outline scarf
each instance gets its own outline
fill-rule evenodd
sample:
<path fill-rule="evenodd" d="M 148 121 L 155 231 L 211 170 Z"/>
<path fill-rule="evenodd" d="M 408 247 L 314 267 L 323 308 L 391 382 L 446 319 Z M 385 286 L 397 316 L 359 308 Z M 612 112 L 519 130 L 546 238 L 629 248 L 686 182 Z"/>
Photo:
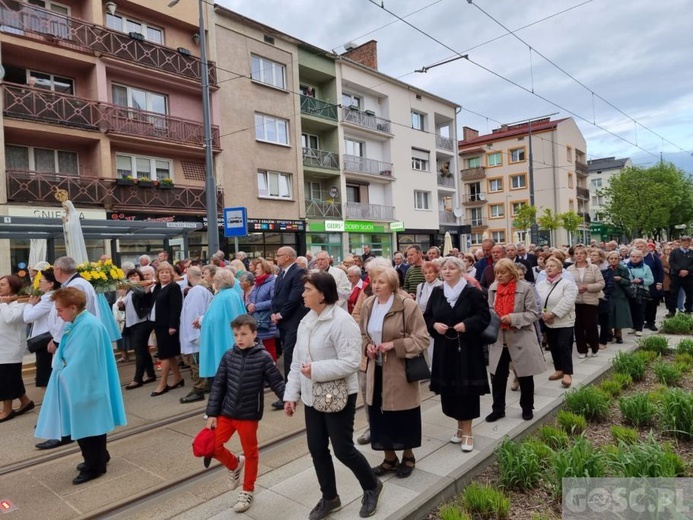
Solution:
<path fill-rule="evenodd" d="M 467 285 L 467 281 L 462 277 L 457 284 L 452 288 L 447 282 L 443 284 L 444 295 L 448 302 L 450 307 L 454 307 L 461 293 Z"/>
<path fill-rule="evenodd" d="M 514 280 L 506 284 L 498 284 L 497 289 L 496 298 L 494 304 L 494 309 L 499 316 L 502 317 L 513 312 L 514 309 L 515 295 L 517 284 L 515 280 Z M 501 323 L 501 328 L 507 330 L 511 328 L 510 324 Z"/>
<path fill-rule="evenodd" d="M 266 273 L 256 277 L 255 282 L 256 286 L 259 286 L 263 284 L 271 275 Z"/>
<path fill-rule="evenodd" d="M 562 277 L 562 273 L 559 273 L 559 274 L 553 277 L 548 276 L 548 273 L 546 278 L 548 282 L 553 284 L 554 283 L 558 282 L 561 278 Z"/>

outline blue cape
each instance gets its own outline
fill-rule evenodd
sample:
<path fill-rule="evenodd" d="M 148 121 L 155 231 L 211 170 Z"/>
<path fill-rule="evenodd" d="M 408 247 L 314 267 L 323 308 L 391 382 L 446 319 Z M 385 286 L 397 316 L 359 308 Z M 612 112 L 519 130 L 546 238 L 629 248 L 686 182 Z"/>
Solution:
<path fill-rule="evenodd" d="M 200 340 L 199 365 L 199 377 L 215 377 L 220 362 L 225 352 L 234 345 L 234 338 L 231 323 L 237 316 L 247 313 L 239 290 L 235 288 L 240 284 L 235 284 L 234 288 L 224 288 L 214 297 L 202 321 Z"/>
<path fill-rule="evenodd" d="M 118 326 L 118 324 L 113 314 L 112 309 L 103 293 L 97 293 L 97 303 L 99 310 L 99 316 L 108 333 L 111 342 L 120 340 L 122 336 Z"/>

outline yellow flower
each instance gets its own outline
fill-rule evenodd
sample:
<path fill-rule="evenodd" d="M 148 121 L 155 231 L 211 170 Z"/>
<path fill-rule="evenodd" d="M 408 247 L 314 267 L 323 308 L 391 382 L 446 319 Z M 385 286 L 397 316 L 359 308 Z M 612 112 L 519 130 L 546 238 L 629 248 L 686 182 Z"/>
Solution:
<path fill-rule="evenodd" d="M 97 267 L 98 264 L 95 262 L 91 262 L 91 267 L 95 267 L 93 268 Z"/>
<path fill-rule="evenodd" d="M 119 268 L 117 268 L 118 279 L 122 279 L 121 280 L 125 278 L 125 274 L 123 270 Z"/>
<path fill-rule="evenodd" d="M 81 273 L 81 275 L 84 279 L 88 281 L 91 280 L 92 276 L 91 275 L 88 271 L 84 271 L 86 272 Z"/>
<path fill-rule="evenodd" d="M 41 271 L 38 271 L 37 274 L 34 279 L 33 284 L 32 286 L 34 290 L 38 290 L 39 288 L 39 283 L 41 279 L 42 275 Z"/>
<path fill-rule="evenodd" d="M 104 263 L 104 265 L 109 266 L 113 265 L 112 264 L 112 260 L 111 259 L 107 259 Z"/>

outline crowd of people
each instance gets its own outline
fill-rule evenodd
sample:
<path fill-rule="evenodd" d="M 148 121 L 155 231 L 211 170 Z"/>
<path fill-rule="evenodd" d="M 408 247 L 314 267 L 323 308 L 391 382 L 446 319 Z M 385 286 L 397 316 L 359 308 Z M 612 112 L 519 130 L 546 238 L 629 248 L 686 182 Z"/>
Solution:
<path fill-rule="evenodd" d="M 215 430 L 214 457 L 227 467 L 230 488 L 244 486 L 233 509 L 245 512 L 252 504 L 258 465 L 257 428 L 263 413 L 263 386 L 268 385 L 278 397 L 271 407 L 293 417 L 300 402 L 305 406 L 306 437 L 323 497 L 309 515 L 320 520 L 341 507 L 329 444 L 336 458 L 352 471 L 363 489 L 361 517 L 372 515 L 382 489 L 381 475 L 408 478 L 416 468 L 415 450 L 422 445 L 420 381 L 408 379 L 408 362 L 423 355 L 430 370 L 429 388 L 440 396 L 443 414 L 455 421 L 450 441 L 469 453 L 474 447 L 472 421 L 482 415 L 480 396 L 491 393 L 494 401 L 485 421 L 494 422 L 506 416 L 506 387 L 520 391 L 521 418 L 533 419 L 535 376 L 547 370 L 544 350 L 550 350 L 554 371 L 548 378 L 566 388 L 572 385 L 574 343 L 577 359 L 598 355 L 612 341 L 623 343 L 623 330 L 640 337 L 644 328 L 654 330 L 658 305 L 664 300 L 669 315 L 693 311 L 693 258 L 690 236 L 661 244 L 639 239 L 625 247 L 614 242 L 557 248 L 495 243 L 489 239 L 468 253 L 410 246 L 390 259 L 375 256 L 369 247 L 336 263 L 325 250 L 299 257 L 292 247 L 280 247 L 273 258 L 251 258 L 239 251 L 230 262 L 220 251 L 206 265 L 191 259 L 170 263 L 164 250 L 154 260 L 143 254 L 136 265 L 122 265 L 128 281 L 112 300 L 122 328 L 121 359 L 135 353 L 134 377 L 124 388 L 129 392 L 152 382 L 152 398 L 187 384 L 181 369 L 189 367 L 190 392 L 179 399 L 181 404 L 203 401 L 209 392 L 207 428 Z M 36 351 L 36 383 L 48 387 L 36 429 L 40 450 L 78 441 L 84 458 L 75 485 L 104 475 L 109 458 L 105 434 L 126 422 L 115 357 L 90 284 L 78 275 L 74 259 L 64 257 L 36 266 L 31 276 L 40 275 L 39 291 L 24 304 L 17 299 L 22 284 L 15 276 L 0 277 L 0 423 L 34 409 L 22 383 L 21 368 L 27 340 L 49 335 L 46 348 Z M 384 454 L 382 462 L 371 468 L 352 440 L 357 394 L 362 394 L 368 428 L 356 441 Z M 244 454 L 232 454 L 223 446 L 238 431 Z M 86 392 L 92 393 L 89 411 L 77 405 Z M 495 340 L 482 340 L 496 319 Z M 155 346 L 158 370 L 151 354 Z"/>

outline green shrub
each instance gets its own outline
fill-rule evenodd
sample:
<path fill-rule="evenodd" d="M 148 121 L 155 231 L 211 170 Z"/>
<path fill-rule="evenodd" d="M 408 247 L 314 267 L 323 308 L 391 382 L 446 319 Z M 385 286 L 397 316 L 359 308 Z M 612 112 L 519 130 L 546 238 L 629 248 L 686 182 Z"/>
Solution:
<path fill-rule="evenodd" d="M 693 316 L 682 313 L 677 313 L 674 317 L 670 318 L 664 319 L 661 326 L 661 332 L 668 334 L 689 334 L 693 333 Z"/>
<path fill-rule="evenodd" d="M 693 393 L 676 388 L 672 388 L 662 394 L 660 402 L 659 413 L 662 429 L 674 434 L 677 437 L 685 439 L 693 439 Z"/>
<path fill-rule="evenodd" d="M 641 356 L 637 356 L 636 353 L 630 353 L 620 352 L 613 358 L 613 365 L 616 372 L 630 376 L 633 381 L 640 381 L 644 376 L 646 368 L 646 362 Z"/>
<path fill-rule="evenodd" d="M 611 375 L 610 380 L 618 383 L 622 389 L 626 389 L 631 387 L 633 383 L 633 380 L 630 375 L 623 373 L 615 373 Z"/>
<path fill-rule="evenodd" d="M 442 520 L 471 520 L 471 517 L 459 506 L 453 503 L 446 503 L 441 506 L 439 510 L 439 515 Z"/>
<path fill-rule="evenodd" d="M 613 398 L 617 397 L 621 394 L 622 390 L 622 386 L 618 382 L 611 379 L 608 379 L 601 382 L 598 387 L 601 391 Z"/>
<path fill-rule="evenodd" d="M 508 517 L 510 506 L 510 502 L 503 492 L 489 486 L 476 483 L 472 483 L 464 489 L 463 496 L 464 505 L 468 512 L 473 516 L 477 515 L 483 518 L 504 519 Z"/>
<path fill-rule="evenodd" d="M 683 474 L 685 465 L 678 455 L 661 446 L 654 438 L 650 437 L 646 442 L 630 444 L 620 443 L 616 449 L 611 451 L 607 457 L 610 471 L 615 476 L 628 478 L 645 477 L 653 477 L 672 478 Z"/>
<path fill-rule="evenodd" d="M 610 396 L 598 388 L 589 385 L 567 392 L 565 396 L 565 406 L 567 410 L 584 417 L 589 420 L 600 422 L 604 420 L 607 416 L 611 400 Z"/>
<path fill-rule="evenodd" d="M 649 394 L 644 392 L 640 392 L 627 396 L 619 398 L 619 407 L 625 422 L 634 426 L 639 427 L 651 425 L 655 416 L 657 409 L 655 405 L 651 399 Z"/>
<path fill-rule="evenodd" d="M 666 355 L 669 351 L 669 346 L 667 338 L 663 336 L 653 335 L 641 339 L 639 342 L 641 349 L 654 352 L 660 355 Z"/>
<path fill-rule="evenodd" d="M 676 365 L 662 359 L 661 359 L 654 363 L 652 368 L 657 380 L 662 384 L 669 386 L 675 386 L 680 382 L 682 375 L 680 368 Z"/>
<path fill-rule="evenodd" d="M 681 340 L 677 345 L 677 351 L 681 353 L 685 353 L 693 356 L 693 339 L 687 338 Z"/>
<path fill-rule="evenodd" d="M 555 490 L 560 496 L 562 488 L 562 478 L 578 477 L 591 477 L 596 478 L 604 476 L 605 472 L 604 458 L 602 453 L 589 444 L 583 437 L 579 437 L 574 444 L 563 450 L 555 452 L 553 463 L 555 474 L 555 479 L 552 485 L 555 486 Z"/>
<path fill-rule="evenodd" d="M 533 447 L 527 443 L 517 443 L 509 439 L 505 439 L 496 451 L 499 467 L 499 474 L 501 484 L 509 489 L 522 490 L 532 489 L 538 485 L 542 477 L 542 463 Z M 549 452 L 548 456 L 549 460 L 551 456 L 551 449 L 544 445 Z"/>
<path fill-rule="evenodd" d="M 639 434 L 638 430 L 632 428 L 626 427 L 619 425 L 613 425 L 610 429 L 613 438 L 616 443 L 633 444 L 637 442 Z"/>
<path fill-rule="evenodd" d="M 568 411 L 566 410 L 561 410 L 557 415 L 556 419 L 560 427 L 566 432 L 571 435 L 578 435 L 585 431 L 587 427 L 587 421 L 584 417 Z"/>
<path fill-rule="evenodd" d="M 637 357 L 642 359 L 645 363 L 647 365 L 654 361 L 661 356 L 656 352 L 651 350 L 638 350 L 632 354 Z"/>
<path fill-rule="evenodd" d="M 538 431 L 538 437 L 541 441 L 554 450 L 566 447 L 569 443 L 568 433 L 564 430 L 551 425 L 543 425 Z"/>
<path fill-rule="evenodd" d="M 687 353 L 681 352 L 677 352 L 674 358 L 675 364 L 677 364 L 682 373 L 686 373 L 690 372 L 693 367 L 693 355 Z"/>

